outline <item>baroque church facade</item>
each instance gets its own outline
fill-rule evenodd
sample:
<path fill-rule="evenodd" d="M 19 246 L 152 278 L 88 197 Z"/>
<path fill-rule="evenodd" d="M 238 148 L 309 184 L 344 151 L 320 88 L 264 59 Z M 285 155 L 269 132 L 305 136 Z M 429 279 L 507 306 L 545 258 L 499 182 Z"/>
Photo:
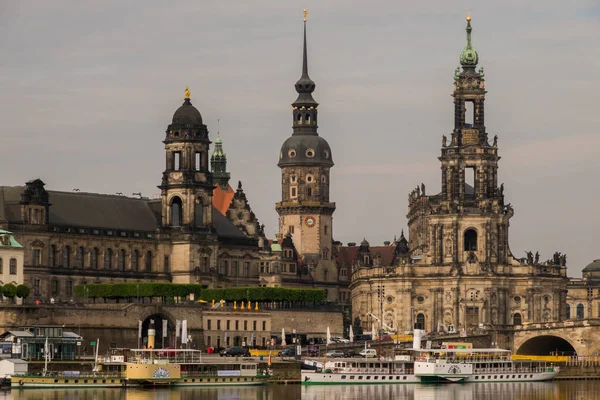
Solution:
<path fill-rule="evenodd" d="M 365 240 L 356 253 L 364 255 L 346 260 L 353 265 L 351 283 L 353 315 L 360 317 L 365 330 L 370 330 L 372 322 L 378 324 L 373 315 L 398 331 L 406 331 L 418 328 L 433 332 L 505 327 L 533 322 L 563 321 L 566 317 L 567 279 L 565 263 L 566 258 L 559 257 L 544 263 L 529 253 L 527 259 L 516 259 L 509 249 L 509 222 L 514 213 L 513 206 L 505 201 L 504 186 L 498 179 L 498 136 L 490 137 L 485 124 L 485 79 L 483 67 L 477 68 L 479 56 L 471 44 L 472 23 L 468 16 L 466 29 L 467 43 L 460 56 L 460 66 L 454 73 L 454 128 L 449 138 L 443 135 L 440 159 L 441 166 L 441 192 L 428 195 L 423 184 L 409 194 L 408 218 L 409 244 L 397 252 L 398 245 L 389 245 L 396 257 L 387 256 L 388 262 L 374 264 L 370 261 L 375 254 L 385 260 L 385 250 L 366 251 L 369 245 Z"/>

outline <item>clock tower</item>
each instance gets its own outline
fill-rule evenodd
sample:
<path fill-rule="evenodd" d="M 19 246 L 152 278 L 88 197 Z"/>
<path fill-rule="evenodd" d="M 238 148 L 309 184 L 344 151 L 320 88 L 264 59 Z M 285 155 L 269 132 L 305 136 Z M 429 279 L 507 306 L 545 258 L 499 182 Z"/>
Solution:
<path fill-rule="evenodd" d="M 289 233 L 302 261 L 315 281 L 324 283 L 337 281 L 337 267 L 332 255 L 332 240 L 333 222 L 332 216 L 336 206 L 329 198 L 330 168 L 334 166 L 331 149 L 326 140 L 317 134 L 318 113 L 318 103 L 311 97 L 316 85 L 309 77 L 308 72 L 306 30 L 306 12 L 305 10 L 302 76 L 295 85 L 298 96 L 292 105 L 293 123 L 293 133 L 283 144 L 280 153 L 278 165 L 282 173 L 282 201 L 276 204 L 276 210 L 279 216 L 279 232 L 278 236 L 280 240 Z"/>

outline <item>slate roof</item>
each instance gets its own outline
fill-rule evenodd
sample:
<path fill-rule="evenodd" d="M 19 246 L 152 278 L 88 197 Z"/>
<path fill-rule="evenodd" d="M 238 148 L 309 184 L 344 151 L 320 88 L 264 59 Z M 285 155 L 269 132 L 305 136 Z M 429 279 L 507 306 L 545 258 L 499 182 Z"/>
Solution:
<path fill-rule="evenodd" d="M 381 266 L 390 266 L 393 259 L 396 245 L 392 245 L 386 246 L 369 246 L 369 253 L 373 259 L 377 255 L 381 255 Z M 353 261 L 357 259 L 358 254 L 359 246 L 342 246 L 337 255 L 336 260 L 338 264 L 343 263 L 347 265 L 351 265 Z"/>
<path fill-rule="evenodd" d="M 48 191 L 50 205 L 49 210 L 49 223 L 53 226 L 63 226 L 153 232 L 158 228 L 157 215 L 161 215 L 161 199 L 154 200 L 134 198 L 124 196 L 79 192 Z M 20 199 L 25 187 L 21 186 L 7 187 L 0 187 L 0 220 L 4 219 L 10 222 L 20 222 Z M 219 236 L 234 238 L 246 238 L 245 234 L 241 231 L 213 205 L 213 224 Z"/>

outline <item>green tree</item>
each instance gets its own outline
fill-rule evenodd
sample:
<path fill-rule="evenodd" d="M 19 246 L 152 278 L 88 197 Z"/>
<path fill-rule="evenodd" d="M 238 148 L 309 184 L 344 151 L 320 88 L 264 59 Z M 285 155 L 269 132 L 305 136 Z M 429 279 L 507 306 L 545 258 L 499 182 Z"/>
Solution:
<path fill-rule="evenodd" d="M 30 290 L 29 287 L 23 284 L 16 286 L 16 296 L 22 299 L 26 299 L 30 294 Z"/>
<path fill-rule="evenodd" d="M 10 283 L 5 285 L 4 285 L 2 289 L 2 294 L 6 297 L 12 299 L 16 296 L 17 292 L 17 288 L 14 284 Z"/>

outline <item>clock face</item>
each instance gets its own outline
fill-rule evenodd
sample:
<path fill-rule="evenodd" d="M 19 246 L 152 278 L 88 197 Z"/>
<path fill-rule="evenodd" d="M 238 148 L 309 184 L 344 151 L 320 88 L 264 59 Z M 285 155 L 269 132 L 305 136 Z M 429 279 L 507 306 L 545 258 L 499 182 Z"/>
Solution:
<path fill-rule="evenodd" d="M 315 224 L 315 218 L 310 216 L 305 218 L 305 225 L 310 228 L 311 226 L 312 228 Z"/>

